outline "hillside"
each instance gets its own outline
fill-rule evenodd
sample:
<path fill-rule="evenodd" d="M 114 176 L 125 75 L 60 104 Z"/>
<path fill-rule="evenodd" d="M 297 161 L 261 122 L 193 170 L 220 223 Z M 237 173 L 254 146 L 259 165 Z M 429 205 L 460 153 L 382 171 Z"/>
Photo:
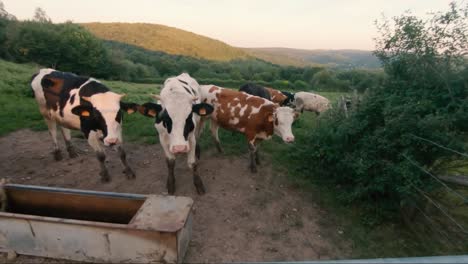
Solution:
<path fill-rule="evenodd" d="M 370 51 L 352 50 L 310 50 L 283 48 L 239 48 L 231 46 L 218 40 L 213 39 L 187 31 L 175 28 L 157 24 L 137 23 L 85 23 L 81 24 L 98 37 L 107 40 L 121 42 L 154 51 L 159 51 L 174 55 L 180 55 L 203 59 L 218 61 L 228 61 L 236 59 L 256 58 L 279 65 L 288 65 L 301 67 L 308 66 L 327 66 L 344 69 L 349 68 L 375 68 L 380 67 L 378 60 Z"/>
<path fill-rule="evenodd" d="M 141 47 L 149 50 L 160 51 L 170 54 L 187 56 L 204 59 L 220 61 L 226 61 L 247 58 L 248 54 L 244 50 L 230 46 L 220 41 L 179 29 L 162 25 L 141 23 L 86 23 L 81 24 L 98 37 L 103 39 L 121 42 Z"/>
<path fill-rule="evenodd" d="M 299 66 L 310 65 L 325 65 L 337 68 L 352 68 L 356 67 L 361 68 L 377 68 L 381 66 L 377 58 L 373 55 L 371 51 L 357 50 L 311 50 L 282 48 L 243 48 L 245 51 L 253 56 L 278 64 Z"/>

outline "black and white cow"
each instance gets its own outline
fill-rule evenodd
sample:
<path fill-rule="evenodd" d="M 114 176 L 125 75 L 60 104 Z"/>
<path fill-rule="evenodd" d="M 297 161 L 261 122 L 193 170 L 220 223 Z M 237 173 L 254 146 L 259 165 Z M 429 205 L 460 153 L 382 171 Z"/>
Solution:
<path fill-rule="evenodd" d="M 213 111 L 213 107 L 205 103 L 201 103 L 199 95 L 199 84 L 187 72 L 175 77 L 168 78 L 165 82 L 159 96 L 155 96 L 159 103 L 145 103 L 139 107 L 139 112 L 146 116 L 151 117 L 155 119 L 155 127 L 158 132 L 160 142 L 165 152 L 168 169 L 167 188 L 169 194 L 174 194 L 175 190 L 175 183 L 174 170 L 176 155 L 178 154 L 187 153 L 187 162 L 193 173 L 193 180 L 198 194 L 205 194 L 205 189 L 203 183 L 198 173 L 197 166 L 197 160 L 199 157 L 199 148 L 197 144 L 197 139 L 200 132 L 200 116 L 207 116 Z"/>
<path fill-rule="evenodd" d="M 42 69 L 33 76 L 31 83 L 32 88 L 41 113 L 47 124 L 54 143 L 54 156 L 56 160 L 62 160 L 62 155 L 57 140 L 57 133 L 56 128 L 57 124 L 61 127 L 61 131 L 64 138 L 69 157 L 73 158 L 77 156 L 76 150 L 71 143 L 70 129 L 82 131 L 87 139 L 90 146 L 95 150 L 101 166 L 101 181 L 106 182 L 111 180 L 105 164 L 106 156 L 100 140 L 107 146 L 118 146 L 121 161 L 124 166 L 124 172 L 128 178 L 134 178 L 135 174 L 126 161 L 126 154 L 122 146 L 122 118 L 123 112 L 132 113 L 137 110 L 137 104 L 120 102 L 123 95 L 112 92 L 107 87 L 97 80 L 87 77 L 78 76 L 72 73 L 62 72 L 51 69 Z"/>

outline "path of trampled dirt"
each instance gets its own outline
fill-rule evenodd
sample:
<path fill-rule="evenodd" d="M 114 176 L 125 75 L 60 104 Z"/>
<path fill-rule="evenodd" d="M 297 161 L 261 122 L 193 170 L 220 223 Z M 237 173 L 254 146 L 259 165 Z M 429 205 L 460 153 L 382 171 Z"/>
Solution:
<path fill-rule="evenodd" d="M 306 199 L 304 194 L 288 185 L 283 176 L 276 172 L 264 161 L 257 174 L 251 174 L 247 167 L 247 156 L 235 157 L 225 157 L 211 150 L 202 151 L 202 157 L 199 167 L 207 192 L 204 196 L 198 196 L 192 183 L 191 173 L 182 157 L 178 159 L 176 166 L 176 195 L 191 196 L 195 201 L 194 212 L 193 235 L 185 261 L 193 263 L 209 262 L 256 261 L 292 261 L 326 259 L 334 259 L 349 255 L 349 249 L 340 249 L 329 241 L 323 229 L 321 219 L 327 213 L 312 202 Z M 75 145 L 85 152 L 75 159 L 69 159 L 64 151 L 64 160 L 55 162 L 51 154 L 51 139 L 47 132 L 34 132 L 27 130 L 22 130 L 0 138 L 0 178 L 7 178 L 11 183 L 16 183 L 96 190 L 147 194 L 152 193 L 160 194 L 165 192 L 165 182 L 167 170 L 163 152 L 159 145 L 146 145 L 126 144 L 129 162 L 137 174 L 136 180 L 127 180 L 124 175 L 116 153 L 111 151 L 108 156 L 108 164 L 113 182 L 104 184 L 100 182 L 98 174 L 99 168 L 98 162 L 84 139 L 73 138 Z M 16 263 L 34 262 L 39 263 L 55 261 L 41 258 L 21 256 L 16 259 Z M 5 257 L 1 256 L 0 262 L 5 261 Z"/>

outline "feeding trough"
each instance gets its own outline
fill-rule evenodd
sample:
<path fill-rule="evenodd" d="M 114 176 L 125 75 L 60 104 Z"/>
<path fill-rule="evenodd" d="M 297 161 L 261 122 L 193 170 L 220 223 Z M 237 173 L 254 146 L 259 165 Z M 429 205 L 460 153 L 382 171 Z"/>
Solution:
<path fill-rule="evenodd" d="M 13 250 L 19 254 L 92 262 L 182 262 L 191 236 L 192 217 L 191 210 L 193 202 L 192 198 L 169 196 L 126 194 L 122 193 L 102 192 L 12 184 L 6 184 L 4 187 L 7 198 L 7 207 L 5 212 L 0 212 L 0 251 L 6 251 Z"/>

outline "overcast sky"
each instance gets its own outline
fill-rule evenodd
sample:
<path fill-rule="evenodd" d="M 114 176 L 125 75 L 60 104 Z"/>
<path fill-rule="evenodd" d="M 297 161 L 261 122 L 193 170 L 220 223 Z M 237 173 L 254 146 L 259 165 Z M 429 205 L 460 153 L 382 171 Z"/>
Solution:
<path fill-rule="evenodd" d="M 449 0 L 287 0 L 73 0 L 2 0 L 7 11 L 20 19 L 32 19 L 35 7 L 42 7 L 55 23 L 70 20 L 77 22 L 141 22 L 162 24 L 186 30 L 220 40 L 234 46 L 243 47 L 284 47 L 310 49 L 363 49 L 370 50 L 374 48 L 373 39 L 376 35 L 375 20 L 380 18 L 382 13 L 389 17 L 400 15 L 406 10 L 411 10 L 414 14 L 422 16 L 429 12 L 447 10 Z"/>

